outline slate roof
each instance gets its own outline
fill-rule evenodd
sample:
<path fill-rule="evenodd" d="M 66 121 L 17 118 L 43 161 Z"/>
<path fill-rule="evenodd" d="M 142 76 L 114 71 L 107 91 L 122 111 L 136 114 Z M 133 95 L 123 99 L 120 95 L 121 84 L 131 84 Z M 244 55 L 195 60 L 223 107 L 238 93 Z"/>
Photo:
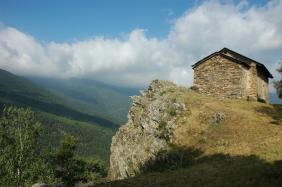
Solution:
<path fill-rule="evenodd" d="M 251 63 L 255 63 L 257 66 L 257 67 L 261 68 L 264 73 L 270 78 L 273 78 L 272 74 L 268 71 L 268 70 L 263 64 L 256 61 L 240 54 L 227 48 L 224 48 L 219 51 L 215 52 L 204 58 L 200 60 L 196 63 L 193 66 L 192 64 L 193 69 L 199 65 L 200 64 L 209 59 L 213 57 L 213 56 L 220 55 L 223 57 L 228 59 L 236 63 L 239 63 L 245 65 L 246 67 L 250 67 Z"/>

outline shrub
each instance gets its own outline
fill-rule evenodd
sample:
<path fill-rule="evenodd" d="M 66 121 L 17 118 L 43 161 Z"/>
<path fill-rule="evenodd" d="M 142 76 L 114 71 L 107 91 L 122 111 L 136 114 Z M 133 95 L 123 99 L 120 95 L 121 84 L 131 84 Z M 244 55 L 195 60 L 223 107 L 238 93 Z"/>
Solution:
<path fill-rule="evenodd" d="M 167 112 L 169 112 L 167 113 L 171 115 L 169 116 L 176 116 L 177 115 L 177 111 L 176 108 L 172 107 L 169 107 Z"/>
<path fill-rule="evenodd" d="M 158 130 L 165 130 L 167 125 L 168 124 L 164 121 L 160 121 L 158 128 Z"/>
<path fill-rule="evenodd" d="M 190 89 L 194 91 L 198 91 L 200 89 L 196 86 L 191 86 Z"/>

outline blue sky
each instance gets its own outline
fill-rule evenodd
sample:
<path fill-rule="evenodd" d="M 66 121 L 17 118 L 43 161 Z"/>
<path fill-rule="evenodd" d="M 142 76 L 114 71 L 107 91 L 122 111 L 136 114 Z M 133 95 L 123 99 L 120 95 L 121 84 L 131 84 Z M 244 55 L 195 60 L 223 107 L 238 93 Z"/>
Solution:
<path fill-rule="evenodd" d="M 162 38 L 166 37 L 170 30 L 173 20 L 183 15 L 185 11 L 202 3 L 202 1 L 176 0 L 87 0 L 26 0 L 0 0 L 0 21 L 5 25 L 16 28 L 35 37 L 36 38 L 43 41 L 53 41 L 60 42 L 86 39 L 97 35 L 101 36 L 112 37 L 129 32 L 136 28 L 145 29 L 148 37 L 153 37 Z M 261 6 L 267 2 L 266 0 L 255 0 L 248 2 L 257 6 Z M 232 1 L 236 4 L 240 1 Z"/>
<path fill-rule="evenodd" d="M 191 86 L 193 82 L 193 72 L 191 65 L 211 53 L 227 47 L 264 64 L 276 78 L 280 78 L 276 70 L 282 57 L 282 21 L 281 17 L 282 7 L 282 0 L 235 1 L 229 0 L 209 0 L 205 1 L 171 0 L 76 0 L 0 0 L 0 68 L 21 75 L 27 75 L 63 78 L 87 78 L 118 85 L 139 87 L 147 85 L 153 79 L 166 79 L 185 86 Z"/>

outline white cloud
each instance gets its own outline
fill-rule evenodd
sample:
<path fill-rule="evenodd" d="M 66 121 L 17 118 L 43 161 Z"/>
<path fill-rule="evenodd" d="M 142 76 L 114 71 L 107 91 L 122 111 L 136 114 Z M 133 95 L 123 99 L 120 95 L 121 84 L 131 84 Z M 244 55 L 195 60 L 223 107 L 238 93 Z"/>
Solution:
<path fill-rule="evenodd" d="M 188 10 L 172 24 L 171 30 L 166 39 L 149 38 L 145 35 L 145 31 L 140 29 L 136 29 L 129 33 L 126 37 L 122 36 L 115 38 L 94 37 L 90 39 L 68 43 L 58 43 L 54 42 L 44 43 L 38 41 L 28 34 L 21 32 L 14 28 L 2 26 L 0 29 L 0 67 L 19 74 L 29 74 L 41 76 L 60 77 L 87 77 L 102 81 L 121 85 L 140 86 L 146 85 L 153 78 L 168 79 L 180 84 L 191 85 L 193 80 L 193 71 L 191 67 L 196 61 L 214 51 L 227 47 L 253 58 L 264 63 L 274 75 L 279 61 L 282 57 L 281 53 L 282 49 L 282 21 L 281 17 L 282 7 L 282 0 L 278 1 L 271 1 L 262 7 L 251 6 L 245 1 L 238 4 L 226 3 L 221 3 L 218 1 L 207 1 Z"/>

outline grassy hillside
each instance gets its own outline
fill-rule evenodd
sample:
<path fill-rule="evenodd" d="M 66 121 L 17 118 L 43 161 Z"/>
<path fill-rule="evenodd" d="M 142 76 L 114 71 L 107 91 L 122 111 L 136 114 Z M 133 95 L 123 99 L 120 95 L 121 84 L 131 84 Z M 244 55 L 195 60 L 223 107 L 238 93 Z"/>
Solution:
<path fill-rule="evenodd" d="M 6 105 L 12 105 L 24 107 L 29 107 L 36 112 L 38 118 L 44 125 L 44 132 L 47 136 L 42 137 L 44 144 L 49 144 L 52 146 L 56 146 L 60 140 L 62 133 L 69 133 L 79 138 L 80 142 L 79 151 L 80 155 L 87 156 L 97 156 L 105 160 L 107 160 L 109 156 L 109 149 L 111 138 L 118 124 L 110 120 L 95 114 L 89 113 L 78 103 L 50 92 L 28 80 L 22 77 L 15 75 L 3 70 L 0 70 L 0 105 L 2 109 Z"/>
<path fill-rule="evenodd" d="M 181 116 L 177 116 L 177 127 L 174 133 L 174 139 L 170 146 L 169 151 L 164 158 L 163 153 L 156 155 L 157 159 L 144 163 L 144 173 L 138 176 L 128 179 L 100 184 L 99 186 L 177 186 L 268 186 L 282 186 L 282 105 L 270 105 L 254 102 L 249 102 L 241 100 L 221 99 L 200 95 L 191 90 L 183 88 L 177 88 L 170 91 L 171 96 L 178 100 L 182 100 L 185 104 L 186 110 Z"/>
<path fill-rule="evenodd" d="M 75 103 L 80 110 L 94 115 L 102 116 L 107 119 L 110 119 L 120 124 L 126 123 L 127 119 L 127 113 L 131 104 L 129 96 L 134 95 L 138 93 L 138 89 L 134 89 L 124 88 L 108 85 L 96 81 L 84 79 L 60 79 L 42 78 L 34 77 L 30 79 L 39 85 L 47 89 L 51 92 Z"/>

